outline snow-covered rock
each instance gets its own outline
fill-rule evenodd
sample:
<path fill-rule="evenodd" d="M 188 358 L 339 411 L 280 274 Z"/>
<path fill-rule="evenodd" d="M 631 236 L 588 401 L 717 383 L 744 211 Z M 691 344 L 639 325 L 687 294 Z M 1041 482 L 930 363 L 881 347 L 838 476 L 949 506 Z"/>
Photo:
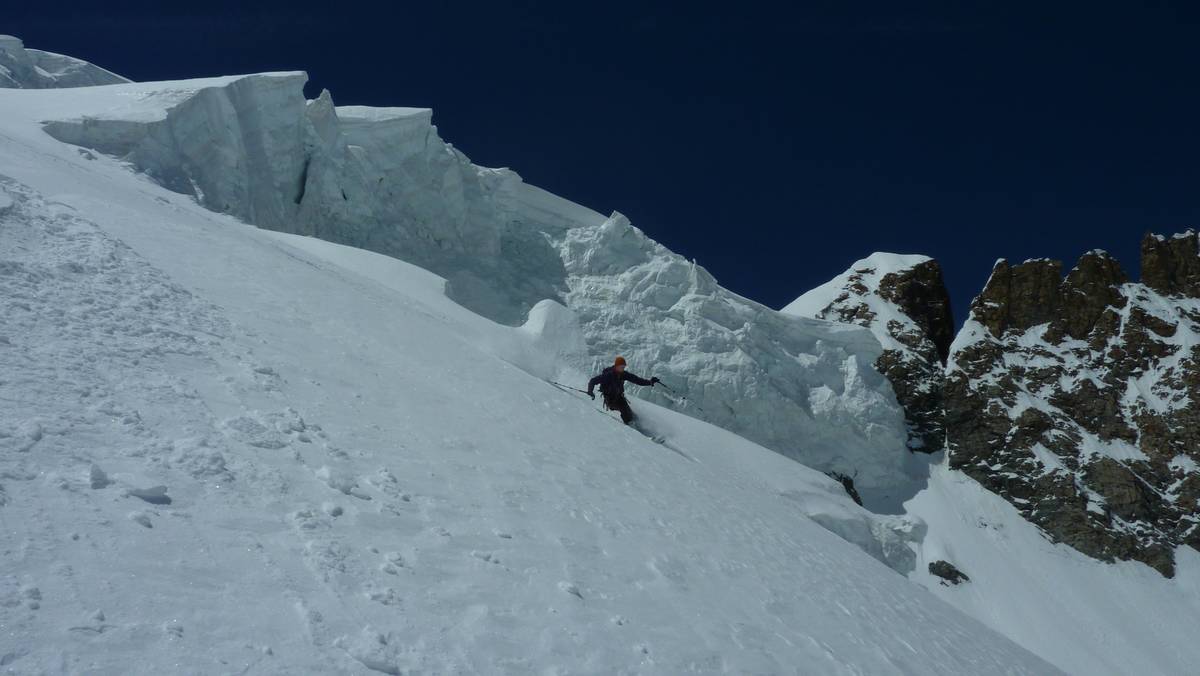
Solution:
<path fill-rule="evenodd" d="M 926 256 L 877 253 L 855 263 L 844 273 L 801 296 L 780 311 L 786 314 L 832 320 L 868 327 L 885 349 L 875 363 L 876 368 L 890 380 L 909 421 L 909 448 L 933 453 L 941 450 L 944 444 L 941 393 L 942 372 L 954 334 L 950 302 L 939 264 Z"/>
<path fill-rule="evenodd" d="M 480 168 L 439 137 L 427 109 L 335 106 L 327 91 L 311 102 L 302 97 L 303 73 L 275 73 L 231 78 L 123 85 L 62 105 L 63 97 L 27 96 L 21 102 L 54 138 L 120 157 L 172 190 L 193 196 L 204 206 L 270 229 L 308 235 L 393 256 L 421 266 L 445 278 L 445 292 L 463 306 L 506 325 L 524 324 L 537 304 L 548 299 L 566 305 L 577 317 L 586 352 L 567 365 L 584 376 L 623 353 L 633 369 L 662 377 L 674 393 L 648 390 L 636 394 L 660 403 L 679 402 L 681 409 L 820 469 L 852 476 L 869 508 L 893 512 L 916 491 L 925 472 L 921 461 L 907 455 L 904 414 L 888 382 L 871 367 L 882 354 L 878 340 L 866 330 L 781 314 L 722 289 L 706 270 L 658 245 L 618 213 L 607 217 L 527 184 L 511 170 Z"/>
<path fill-rule="evenodd" d="M 1100 251 L 1087 252 L 1064 279 L 1060 262 L 1042 259 L 1014 265 L 999 260 L 954 344 L 944 394 L 950 464 L 1004 498 L 1054 538 L 1104 561 L 1138 559 L 1170 577 L 1174 571 L 1174 548 L 1183 544 L 1200 549 L 1200 399 L 1200 256 L 1196 233 L 1189 232 L 1169 240 L 1149 234 L 1142 243 L 1144 283 L 1130 283 L 1115 259 Z"/>
<path fill-rule="evenodd" d="M 85 61 L 68 56 L 40 50 L 25 48 L 21 40 L 12 36 L 0 35 L 0 87 L 33 89 L 78 87 L 124 83 L 129 80 Z"/>

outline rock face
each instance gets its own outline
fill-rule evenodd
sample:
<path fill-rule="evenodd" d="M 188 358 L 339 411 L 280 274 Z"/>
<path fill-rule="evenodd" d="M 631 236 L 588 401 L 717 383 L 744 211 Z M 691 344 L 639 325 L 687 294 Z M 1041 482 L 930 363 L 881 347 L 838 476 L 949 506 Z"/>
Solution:
<path fill-rule="evenodd" d="M 439 137 L 429 109 L 335 106 L 328 92 L 306 102 L 303 73 L 278 73 L 232 78 L 112 87 L 87 98 L 96 109 L 73 111 L 74 119 L 50 119 L 44 130 L 60 140 L 117 156 L 175 191 L 194 196 L 201 204 L 263 227 L 317 237 L 390 255 L 420 265 L 444 277 L 448 296 L 495 321 L 517 326 L 545 298 L 573 309 L 589 356 L 585 363 L 568 364 L 581 374 L 594 371 L 622 353 L 635 371 L 659 376 L 690 403 L 682 409 L 819 469 L 852 477 L 866 507 L 893 513 L 919 488 L 924 468 L 904 451 L 907 437 L 904 414 L 888 382 L 873 367 L 883 351 L 877 339 L 863 328 L 781 314 L 723 289 L 706 270 L 664 248 L 616 212 L 608 217 L 524 183 L 514 171 L 479 167 Z M 886 288 L 896 302 L 922 303 L 923 290 L 899 278 Z M 669 404 L 657 388 L 634 395 Z M 931 342 L 920 345 L 936 360 L 940 348 Z M 897 312 L 898 322 L 917 327 Z"/>
<path fill-rule="evenodd" d="M 1129 283 L 1115 260 L 1098 250 L 1085 254 L 1064 279 L 1058 261 L 1036 260 L 1014 265 L 999 261 L 951 351 L 943 395 L 950 464 L 1009 501 L 1051 537 L 1101 560 L 1139 560 L 1170 577 L 1174 570 L 1174 548 L 1181 544 L 1200 545 L 1198 496 L 1200 491 L 1200 257 L 1194 232 L 1168 239 L 1149 235 L 1142 244 L 1144 283 Z"/>
<path fill-rule="evenodd" d="M 38 89 L 76 87 L 124 83 L 129 80 L 87 62 L 72 57 L 34 49 L 26 49 L 21 40 L 12 36 L 0 35 L 0 87 L 11 88 Z"/>
<path fill-rule="evenodd" d="M 1177 545 L 1200 547 L 1200 287 L 1200 252 L 1195 232 L 1167 238 L 1148 234 L 1142 243 L 1142 283 L 1131 283 L 1116 261 L 1102 251 L 1087 252 L 1064 277 L 1061 262 L 1042 259 L 1012 265 L 1001 259 L 970 309 L 970 316 L 952 344 L 949 305 L 935 261 L 877 253 L 787 307 L 784 311 L 869 327 L 885 348 L 875 365 L 891 382 L 908 420 L 911 447 L 932 451 L 947 449 L 949 464 L 1007 500 L 1049 536 L 1100 560 L 1138 560 L 1171 577 Z"/>
<path fill-rule="evenodd" d="M 802 296 L 783 309 L 784 313 L 856 324 L 870 329 L 884 348 L 874 366 L 891 381 L 897 399 L 904 409 L 909 430 L 908 448 L 928 452 L 940 451 L 944 445 L 941 396 L 943 367 L 955 334 L 949 296 L 944 283 L 940 266 L 935 260 L 926 257 L 876 253 L 855 263 L 846 273 Z"/>
<path fill-rule="evenodd" d="M 1200 297 L 1200 260 L 1197 256 L 1197 234 L 1191 231 L 1169 238 L 1148 234 L 1144 237 L 1141 246 L 1142 281 L 1150 288 L 1162 294 L 1171 295 L 1181 295 L 1194 298 Z"/>

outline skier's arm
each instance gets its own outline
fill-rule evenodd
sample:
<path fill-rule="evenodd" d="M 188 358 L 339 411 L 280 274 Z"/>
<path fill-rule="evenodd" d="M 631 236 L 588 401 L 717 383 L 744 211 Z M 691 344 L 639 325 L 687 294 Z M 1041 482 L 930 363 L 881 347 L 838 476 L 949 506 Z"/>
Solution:
<path fill-rule="evenodd" d="M 624 375 L 625 380 L 641 386 L 653 386 L 653 379 L 649 380 L 642 378 L 631 372 L 625 370 Z"/>
<path fill-rule="evenodd" d="M 593 391 L 596 386 L 601 382 L 602 375 L 598 375 L 589 380 L 587 388 L 587 394 L 594 397 Z"/>

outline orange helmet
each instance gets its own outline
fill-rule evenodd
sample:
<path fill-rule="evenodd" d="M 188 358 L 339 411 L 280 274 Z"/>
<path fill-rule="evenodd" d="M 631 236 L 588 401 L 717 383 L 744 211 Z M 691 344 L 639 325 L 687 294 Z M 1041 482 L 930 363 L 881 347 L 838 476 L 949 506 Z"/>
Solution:
<path fill-rule="evenodd" d="M 626 365 L 626 359 L 622 356 L 617 356 L 614 362 L 614 366 L 622 366 Z"/>

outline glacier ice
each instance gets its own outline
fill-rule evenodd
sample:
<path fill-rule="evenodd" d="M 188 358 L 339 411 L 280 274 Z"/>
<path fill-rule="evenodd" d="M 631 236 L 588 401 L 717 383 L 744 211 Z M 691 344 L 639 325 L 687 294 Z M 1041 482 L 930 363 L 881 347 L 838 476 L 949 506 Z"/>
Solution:
<path fill-rule="evenodd" d="M 90 86 L 125 83 L 129 80 L 85 61 L 68 56 L 40 50 L 26 48 L 20 39 L 7 35 L 0 35 L 0 88 L 31 88 L 35 89 Z"/>

